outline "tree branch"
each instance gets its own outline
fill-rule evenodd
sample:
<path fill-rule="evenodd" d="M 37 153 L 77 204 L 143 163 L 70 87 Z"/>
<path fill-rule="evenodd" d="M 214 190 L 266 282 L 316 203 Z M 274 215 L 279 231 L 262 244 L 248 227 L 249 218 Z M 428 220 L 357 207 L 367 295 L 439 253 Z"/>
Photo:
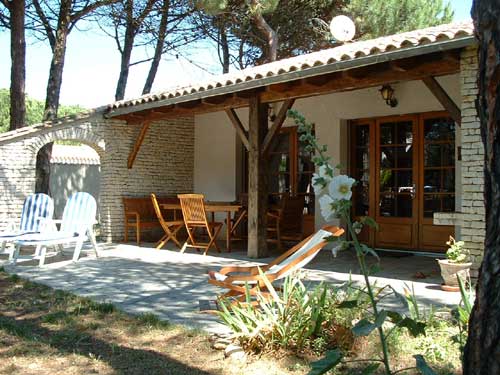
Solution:
<path fill-rule="evenodd" d="M 54 31 L 40 4 L 38 0 L 32 0 L 33 4 L 35 8 L 37 14 L 41 21 L 50 45 L 52 50 L 54 50 L 56 42 L 56 37 L 55 39 Z"/>
<path fill-rule="evenodd" d="M 0 3 L 3 5 L 10 11 L 11 7 L 10 9 L 10 2 L 7 0 L 0 0 Z"/>
<path fill-rule="evenodd" d="M 100 0 L 102 1 L 97 1 L 89 5 L 87 5 L 80 10 L 76 12 L 70 16 L 70 22 L 72 25 L 79 21 L 82 18 L 86 16 L 95 10 L 103 6 L 110 5 L 118 2 L 121 0 Z"/>

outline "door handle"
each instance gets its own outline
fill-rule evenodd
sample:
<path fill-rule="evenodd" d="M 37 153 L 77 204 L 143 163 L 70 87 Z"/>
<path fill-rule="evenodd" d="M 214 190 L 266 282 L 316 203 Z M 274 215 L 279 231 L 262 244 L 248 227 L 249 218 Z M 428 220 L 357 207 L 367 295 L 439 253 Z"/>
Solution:
<path fill-rule="evenodd" d="M 412 184 L 412 189 L 410 195 L 412 200 L 416 198 L 417 191 L 416 190 L 417 188 L 415 183 Z"/>

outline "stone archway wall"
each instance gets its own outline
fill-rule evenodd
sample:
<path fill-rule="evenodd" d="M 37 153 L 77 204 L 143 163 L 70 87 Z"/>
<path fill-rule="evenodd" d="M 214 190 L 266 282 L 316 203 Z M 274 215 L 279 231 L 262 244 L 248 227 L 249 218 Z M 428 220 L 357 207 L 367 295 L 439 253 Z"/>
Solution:
<path fill-rule="evenodd" d="M 76 140 L 93 147 L 99 154 L 101 161 L 101 173 L 99 206 L 101 233 L 103 240 L 116 241 L 123 239 L 123 215 L 122 196 L 145 196 L 153 192 L 164 195 L 193 191 L 194 151 L 194 118 L 184 118 L 152 123 L 146 136 L 132 169 L 127 168 L 128 156 L 140 131 L 140 126 L 127 124 L 122 121 L 105 119 L 98 112 L 81 119 L 63 121 L 57 125 L 13 131 L 0 135 L 0 230 L 5 229 L 10 221 L 18 223 L 22 205 L 26 196 L 34 192 L 36 155 L 43 145 L 58 140 Z"/>

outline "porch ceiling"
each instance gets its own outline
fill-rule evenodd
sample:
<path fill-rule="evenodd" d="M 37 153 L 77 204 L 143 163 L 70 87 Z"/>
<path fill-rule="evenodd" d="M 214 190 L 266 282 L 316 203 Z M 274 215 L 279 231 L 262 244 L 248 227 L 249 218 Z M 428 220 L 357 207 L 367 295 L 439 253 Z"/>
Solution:
<path fill-rule="evenodd" d="M 262 102 L 267 103 L 293 98 L 299 98 L 365 88 L 393 82 L 415 80 L 456 73 L 460 70 L 459 50 L 476 42 L 473 36 L 473 26 L 471 22 L 464 22 L 434 27 L 366 41 L 356 42 L 305 55 L 282 60 L 214 78 L 210 81 L 168 91 L 144 96 L 137 99 L 121 101 L 108 106 L 106 117 L 123 119 L 133 123 L 218 111 L 248 106 L 248 99 L 258 92 Z"/>

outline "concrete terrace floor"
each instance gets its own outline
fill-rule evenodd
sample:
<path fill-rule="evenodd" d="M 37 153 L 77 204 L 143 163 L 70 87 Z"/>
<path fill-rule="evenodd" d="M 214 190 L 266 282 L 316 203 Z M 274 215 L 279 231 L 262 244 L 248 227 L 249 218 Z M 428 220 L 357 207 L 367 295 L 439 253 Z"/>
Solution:
<path fill-rule="evenodd" d="M 225 330 L 214 314 L 200 313 L 200 307 L 206 307 L 209 301 L 215 301 L 220 290 L 207 283 L 207 272 L 230 264 L 257 264 L 254 260 L 248 259 L 245 252 L 241 250 L 218 254 L 212 251 L 206 257 L 193 251 L 182 254 L 172 245 L 167 244 L 164 250 L 156 250 L 149 244 L 144 244 L 140 247 L 129 244 L 100 244 L 100 257 L 96 259 L 90 250 L 83 251 L 84 256 L 76 263 L 70 262 L 71 254 L 60 254 L 46 259 L 46 265 L 40 268 L 35 261 L 21 261 L 15 266 L 9 264 L 6 255 L 0 255 L 0 264 L 7 272 L 16 274 L 23 278 L 55 288 L 64 290 L 102 302 L 110 302 L 126 312 L 134 314 L 151 313 L 172 322 L 212 332 Z M 414 288 L 419 304 L 427 306 L 453 306 L 460 302 L 460 293 L 445 292 L 440 289 L 441 278 L 436 260 L 428 257 L 407 255 L 398 257 L 381 252 L 380 261 L 380 270 L 373 279 L 379 286 L 390 285 L 401 293 L 406 286 Z M 339 285 L 351 278 L 357 282 L 362 282 L 362 277 L 359 273 L 356 259 L 352 251 L 343 251 L 335 259 L 330 251 L 324 250 L 305 268 L 305 279 L 313 282 L 324 281 Z M 382 302 L 384 307 L 400 310 L 404 309 L 396 297 L 389 297 Z M 417 271 L 427 276 L 423 279 L 416 278 Z M 264 264 L 273 258 L 258 260 Z"/>

